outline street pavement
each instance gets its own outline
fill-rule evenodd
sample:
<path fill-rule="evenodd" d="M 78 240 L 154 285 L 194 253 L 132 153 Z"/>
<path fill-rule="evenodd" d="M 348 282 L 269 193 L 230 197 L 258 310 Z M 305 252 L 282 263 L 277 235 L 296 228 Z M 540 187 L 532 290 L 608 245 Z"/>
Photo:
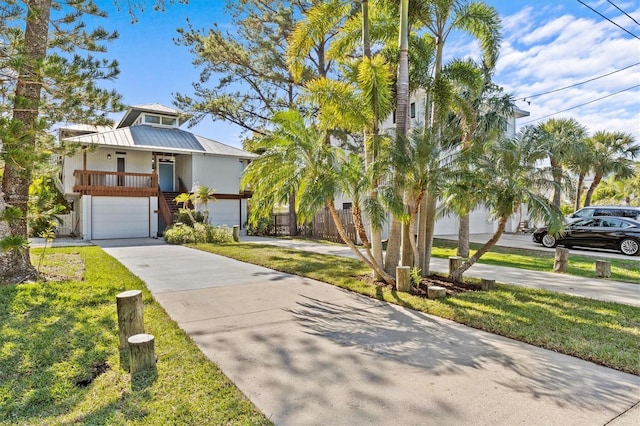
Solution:
<path fill-rule="evenodd" d="M 423 424 L 446 425 L 640 425 L 640 378 L 578 359 L 477 330 L 446 320 L 355 294 L 321 282 L 287 274 L 180 246 L 167 245 L 160 240 L 109 240 L 95 242 L 143 280 L 156 299 L 168 313 L 192 338 L 207 357 L 220 366 L 221 370 L 277 425 L 404 425 Z"/>

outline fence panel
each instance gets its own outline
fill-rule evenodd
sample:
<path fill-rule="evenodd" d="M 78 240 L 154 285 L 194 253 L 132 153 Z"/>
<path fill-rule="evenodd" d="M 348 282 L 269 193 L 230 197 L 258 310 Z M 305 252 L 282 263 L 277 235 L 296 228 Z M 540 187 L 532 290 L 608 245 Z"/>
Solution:
<path fill-rule="evenodd" d="M 335 224 L 328 209 L 323 209 L 316 214 L 313 221 L 312 234 L 315 239 L 322 239 L 334 242 L 340 243 L 344 242 L 339 235 Z M 351 210 L 347 209 L 345 210 L 338 210 L 338 215 L 347 235 L 352 241 L 356 241 L 356 232 L 351 213 Z"/>

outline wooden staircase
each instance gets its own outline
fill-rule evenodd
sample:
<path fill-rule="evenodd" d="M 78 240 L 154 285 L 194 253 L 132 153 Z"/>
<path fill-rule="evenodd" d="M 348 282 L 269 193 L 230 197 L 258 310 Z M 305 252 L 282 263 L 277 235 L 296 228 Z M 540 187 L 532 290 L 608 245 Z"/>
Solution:
<path fill-rule="evenodd" d="M 182 193 L 178 192 L 173 192 L 163 191 L 162 194 L 164 197 L 169 208 L 169 211 L 171 215 L 172 221 L 177 217 L 179 208 L 180 208 L 177 203 L 173 200 Z"/>

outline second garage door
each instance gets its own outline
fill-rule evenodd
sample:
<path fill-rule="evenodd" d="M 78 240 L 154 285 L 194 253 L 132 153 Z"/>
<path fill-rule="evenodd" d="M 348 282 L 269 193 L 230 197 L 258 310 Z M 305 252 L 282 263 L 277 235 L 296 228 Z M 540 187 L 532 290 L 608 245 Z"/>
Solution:
<path fill-rule="evenodd" d="M 91 239 L 129 238 L 140 238 L 149 237 L 149 198 L 145 197 L 119 197 L 95 196 L 92 199 L 91 217 L 92 215 Z"/>

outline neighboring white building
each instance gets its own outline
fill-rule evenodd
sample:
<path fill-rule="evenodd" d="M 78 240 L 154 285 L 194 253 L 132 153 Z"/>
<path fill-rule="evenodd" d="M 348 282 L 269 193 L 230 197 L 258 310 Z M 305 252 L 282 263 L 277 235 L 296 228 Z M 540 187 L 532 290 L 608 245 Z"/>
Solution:
<path fill-rule="evenodd" d="M 251 196 L 241 188 L 240 181 L 242 172 L 254 154 L 178 129 L 185 121 L 177 110 L 157 104 L 132 106 L 114 128 L 74 125 L 59 129 L 60 139 L 64 144 L 78 144 L 77 154 L 62 159 L 61 178 L 64 196 L 73 206 L 71 232 L 86 240 L 117 238 L 157 237 L 172 220 L 171 206 L 173 198 L 180 192 L 190 192 L 194 186 L 202 185 L 215 189 L 216 201 L 208 204 L 209 222 L 214 225 L 244 226 L 247 218 L 247 199 Z"/>
<path fill-rule="evenodd" d="M 480 208 L 470 212 L 470 222 L 469 226 L 471 234 L 480 234 L 493 233 L 497 227 L 497 222 L 490 219 L 489 211 L 484 208 Z M 420 91 L 411 96 L 411 102 L 409 106 L 410 127 L 423 126 L 425 119 L 426 97 L 424 91 Z M 454 235 L 458 234 L 459 222 L 459 218 L 455 215 L 449 215 L 441 218 L 436 221 L 434 235 Z M 516 132 L 516 119 L 529 116 L 529 112 L 520 109 L 514 106 L 512 117 L 508 122 L 505 130 L 508 136 L 514 136 Z M 505 232 L 517 232 L 520 221 L 527 220 L 527 213 L 526 206 L 522 206 L 522 212 L 515 215 L 508 221 Z M 395 112 L 385 120 L 380 127 L 382 132 L 388 132 L 395 129 Z M 351 204 L 351 200 L 340 195 L 336 196 L 336 208 L 350 208 Z M 388 231 L 389 221 L 383 226 L 383 238 L 388 238 Z"/>

